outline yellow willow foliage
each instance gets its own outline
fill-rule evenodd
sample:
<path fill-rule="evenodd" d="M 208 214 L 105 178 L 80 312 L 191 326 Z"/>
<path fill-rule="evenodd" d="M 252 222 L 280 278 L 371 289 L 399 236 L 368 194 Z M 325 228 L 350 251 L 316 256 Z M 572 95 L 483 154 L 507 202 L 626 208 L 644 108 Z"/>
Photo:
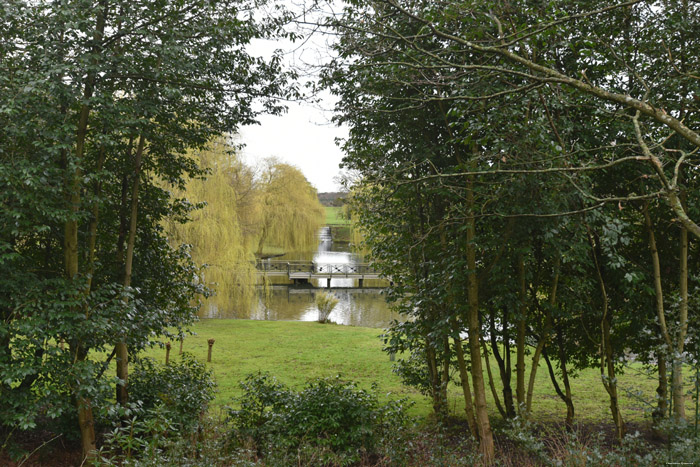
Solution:
<path fill-rule="evenodd" d="M 173 244 L 192 244 L 192 256 L 195 263 L 206 265 L 203 280 L 215 291 L 215 295 L 207 299 L 204 304 L 205 313 L 218 310 L 222 312 L 241 311 L 246 315 L 255 296 L 256 270 L 254 264 L 254 256 L 239 221 L 239 208 L 243 207 L 236 190 L 235 181 L 244 169 L 243 165 L 229 149 L 224 140 L 217 140 L 211 144 L 210 149 L 192 155 L 201 165 L 212 172 L 205 180 L 197 178 L 188 180 L 184 191 L 171 187 L 174 197 L 187 199 L 193 203 L 206 202 L 206 206 L 191 213 L 191 221 L 184 224 L 171 222 L 166 226 Z"/>
<path fill-rule="evenodd" d="M 325 210 L 318 200 L 317 192 L 296 167 L 273 160 L 268 160 L 258 182 L 258 201 L 256 205 L 258 216 L 259 231 L 257 241 L 257 253 L 261 254 L 264 245 L 280 247 L 287 251 L 312 251 L 316 249 L 318 241 L 317 234 L 325 219 Z"/>

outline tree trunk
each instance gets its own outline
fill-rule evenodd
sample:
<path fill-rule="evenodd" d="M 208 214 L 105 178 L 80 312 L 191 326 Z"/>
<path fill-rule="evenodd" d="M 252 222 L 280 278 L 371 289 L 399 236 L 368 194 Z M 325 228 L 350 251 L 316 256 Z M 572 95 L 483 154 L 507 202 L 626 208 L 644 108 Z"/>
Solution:
<path fill-rule="evenodd" d="M 86 295 L 90 293 L 93 278 L 97 238 L 97 229 L 99 221 L 99 201 L 98 199 L 101 193 L 101 182 L 97 181 L 93 192 L 95 197 L 94 203 L 92 207 L 92 218 L 91 218 L 88 230 L 88 244 L 87 267 L 87 274 Z M 106 155 L 106 150 L 103 146 L 99 152 L 98 162 L 96 168 L 96 172 L 100 172 L 104 164 Z"/>
<path fill-rule="evenodd" d="M 494 357 L 497 362 L 502 383 L 502 391 L 505 414 L 506 418 L 512 419 L 516 416 L 516 412 L 514 404 L 513 395 L 511 384 L 511 378 L 512 372 L 511 365 L 509 340 L 510 336 L 508 330 L 507 311 L 504 307 L 503 314 L 502 328 L 503 332 L 502 336 L 504 345 L 505 358 L 502 357 L 498 348 L 498 342 L 496 337 L 497 333 L 495 325 L 495 317 L 493 312 L 490 317 L 490 325 L 489 330 L 491 345 Z"/>
<path fill-rule="evenodd" d="M 443 367 L 441 376 L 440 397 L 444 401 L 446 414 L 448 413 L 449 409 L 447 401 L 447 388 L 449 383 L 450 369 L 451 352 L 450 351 L 449 338 L 450 337 L 446 336 L 443 341 L 444 354 L 443 359 Z"/>
<path fill-rule="evenodd" d="M 611 411 L 616 428 L 616 437 L 620 442 L 624 437 L 626 432 L 626 428 L 619 406 L 619 399 L 617 390 L 616 377 L 614 366 L 614 358 L 612 346 L 610 338 L 610 321 L 609 316 L 605 316 L 602 323 L 603 332 L 604 352 L 602 359 L 604 359 L 607 372 L 607 381 L 605 385 L 609 395 Z"/>
<path fill-rule="evenodd" d="M 83 104 L 80 111 L 77 132 L 74 170 L 68 176 L 67 184 L 68 188 L 68 200 L 71 216 L 64 224 L 64 265 L 66 278 L 77 282 L 79 274 L 79 258 L 78 223 L 77 216 L 80 210 L 81 200 L 82 165 L 84 155 L 90 109 L 87 104 Z M 78 422 L 81 435 L 83 458 L 92 458 L 96 451 L 95 434 L 91 402 L 88 398 L 76 396 L 80 391 L 81 382 L 78 380 L 72 390 L 78 414 Z M 82 349 L 82 343 L 77 341 L 72 344 L 75 353 L 74 365 L 83 362 L 87 355 L 87 349 Z M 90 75 L 87 80 L 83 97 L 87 100 L 92 98 L 94 75 Z M 89 310 L 82 310 L 86 320 L 89 319 Z M 76 314 L 82 311 L 75 309 Z M 66 160 L 66 167 L 70 167 Z"/>
<path fill-rule="evenodd" d="M 688 231 L 685 227 L 681 227 L 680 250 L 680 271 L 679 290 L 681 299 L 679 313 L 679 329 L 674 356 L 673 365 L 673 397 L 674 415 L 677 420 L 685 420 L 685 401 L 683 387 L 683 359 L 684 345 L 687 333 L 688 325 Z"/>
<path fill-rule="evenodd" d="M 533 355 L 529 378 L 527 394 L 525 406 L 525 410 L 528 415 L 531 411 L 532 403 L 532 397 L 533 397 L 535 381 L 540 358 L 546 342 L 548 331 L 545 330 L 545 334 L 539 338 L 537 346 Z"/>
<path fill-rule="evenodd" d="M 681 355 L 687 330 L 687 301 L 688 297 L 687 286 L 687 231 L 684 227 L 681 231 L 680 286 L 681 301 L 680 312 L 680 321 L 681 329 L 675 347 L 666 323 L 661 276 L 660 260 L 652 222 L 648 209 L 648 204 L 644 204 L 643 212 L 647 230 L 654 277 L 654 284 L 656 299 L 656 309 L 662 338 L 666 346 L 666 351 L 671 357 L 672 380 L 671 392 L 674 409 L 674 416 L 684 419 L 685 411 L 683 394 L 682 363 Z"/>
<path fill-rule="evenodd" d="M 652 414 L 653 426 L 657 428 L 661 421 L 666 417 L 668 410 L 668 381 L 667 368 L 665 354 L 662 352 L 657 352 L 658 385 L 656 390 L 657 396 L 657 406 Z"/>
<path fill-rule="evenodd" d="M 504 321 L 504 332 L 503 336 L 504 342 L 504 346 L 505 374 L 506 378 L 504 381 L 504 399 L 507 399 L 505 403 L 507 408 L 509 407 L 510 418 L 516 418 L 517 412 L 514 401 L 514 396 L 511 384 L 512 378 L 512 358 L 510 334 L 510 328 L 508 320 L 508 311 L 504 307 L 503 311 Z M 507 386 L 505 383 L 507 380 Z"/>
<path fill-rule="evenodd" d="M 430 386 L 433 408 L 435 414 L 438 419 L 442 421 L 446 419 L 447 413 L 447 405 L 442 396 L 440 373 L 438 369 L 438 364 L 435 350 L 430 340 L 426 337 L 426 355 L 430 379 Z"/>
<path fill-rule="evenodd" d="M 467 279 L 468 305 L 468 330 L 472 377 L 475 401 L 475 414 L 479 433 L 480 449 L 485 464 L 493 463 L 495 452 L 494 441 L 487 410 L 486 395 L 480 349 L 481 338 L 480 333 L 477 267 L 476 261 L 475 232 L 474 204 L 473 181 L 471 176 L 467 183 L 467 200 L 468 216 L 466 234 L 466 254 L 468 274 Z"/>
<path fill-rule="evenodd" d="M 465 402 L 465 411 L 470 432 L 473 437 L 478 440 L 478 432 L 471 392 L 469 384 L 469 378 L 461 339 L 459 339 L 459 330 L 457 327 L 455 321 L 455 335 L 454 340 L 455 350 L 457 357 L 461 383 Z"/>
<path fill-rule="evenodd" d="M 573 423 L 575 414 L 570 382 L 567 367 L 567 359 L 566 350 L 563 343 L 561 327 L 557 326 L 557 342 L 560 364 L 560 368 L 562 372 L 562 377 L 565 389 L 565 396 L 564 401 L 567 407 L 567 412 L 566 425 L 569 430 L 573 429 Z"/>
<path fill-rule="evenodd" d="M 609 309 L 609 301 L 601 264 L 599 259 L 603 256 L 599 253 L 600 243 L 598 239 L 594 240 L 594 237 L 587 225 L 590 246 L 601 295 L 602 312 L 601 323 L 601 345 L 600 354 L 601 376 L 604 386 L 609 395 L 611 412 L 616 429 L 616 437 L 620 442 L 624 437 L 626 429 L 619 407 L 619 402 L 617 390 L 617 380 L 614 365 L 614 357 L 610 335 L 610 323 L 611 319 Z"/>
<path fill-rule="evenodd" d="M 488 350 L 484 341 L 482 339 L 482 346 L 487 374 L 489 386 L 497 409 L 503 418 L 505 419 L 507 418 L 507 414 L 500 401 L 492 373 L 490 365 L 490 361 L 489 357 Z"/>
<path fill-rule="evenodd" d="M 548 340 L 552 325 L 551 311 L 545 308 L 542 312 L 545 317 L 545 326 L 543 334 L 539 340 L 532 359 L 527 393 L 526 408 L 527 413 L 531 413 L 535 381 L 541 355 L 544 348 Z M 559 269 L 560 257 L 557 257 L 556 260 L 553 279 L 549 297 L 549 306 L 554 307 L 556 303 L 556 298 L 559 276 Z M 536 295 L 533 299 L 533 301 L 537 300 Z"/>
<path fill-rule="evenodd" d="M 127 243 L 124 272 L 124 279 L 123 284 L 125 289 L 130 287 L 131 283 L 133 264 L 133 256 L 135 244 L 138 212 L 138 202 L 141 166 L 145 144 L 145 137 L 141 134 L 135 156 L 133 178 L 129 233 Z M 115 346 L 116 354 L 117 376 L 121 381 L 121 384 L 117 386 L 117 402 L 122 405 L 126 404 L 128 397 L 128 350 L 125 336 Z M 128 298 L 124 298 L 124 305 L 128 307 Z"/>
<path fill-rule="evenodd" d="M 85 79 L 83 91 L 83 102 L 80 108 L 76 133 L 75 150 L 73 164 L 69 164 L 67 159 L 63 161 L 68 170 L 73 167 L 72 172 L 66 174 L 67 201 L 69 206 L 70 216 L 64 223 L 64 269 L 66 277 L 72 281 L 77 281 L 79 277 L 79 264 L 78 215 L 80 211 L 84 161 L 90 113 L 90 101 L 93 96 L 96 79 L 96 72 L 91 68 Z M 76 405 L 80 432 L 83 458 L 87 460 L 94 458 L 96 451 L 96 440 L 92 409 L 92 405 L 90 399 L 80 395 L 82 391 L 80 379 L 72 383 L 71 393 Z M 101 0 L 96 15 L 96 20 L 92 40 L 92 65 L 96 65 L 99 56 L 102 38 L 104 33 L 108 11 L 108 0 Z M 81 341 L 73 340 L 71 346 L 74 355 L 73 365 L 80 364 L 87 359 L 88 350 Z M 75 309 L 76 314 L 81 312 L 89 321 L 90 309 Z"/>
<path fill-rule="evenodd" d="M 526 285 L 524 261 L 522 253 L 518 258 L 518 265 L 517 265 L 519 285 L 519 294 L 520 304 L 519 315 L 517 323 L 516 346 L 516 399 L 518 414 L 522 411 L 525 406 L 525 359 L 526 313 L 527 308 L 526 299 Z"/>

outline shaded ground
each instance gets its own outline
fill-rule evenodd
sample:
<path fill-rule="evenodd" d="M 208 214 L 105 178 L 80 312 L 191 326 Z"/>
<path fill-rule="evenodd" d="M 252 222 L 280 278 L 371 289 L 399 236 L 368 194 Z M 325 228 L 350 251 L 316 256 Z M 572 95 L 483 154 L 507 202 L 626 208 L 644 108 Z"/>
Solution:
<path fill-rule="evenodd" d="M 32 432 L 25 432 L 18 436 L 13 436 L 13 444 L 0 451 L 0 466 L 7 467 L 29 467 L 48 466 L 52 467 L 77 466 L 81 465 L 81 447 L 78 441 L 66 441 L 63 437 L 44 430 L 37 430 Z M 0 437 L 3 441 L 7 439 L 8 433 L 0 432 Z M 13 461 L 13 457 L 17 459 L 21 452 L 26 452 L 18 461 Z"/>
<path fill-rule="evenodd" d="M 433 424 L 426 424 L 416 428 L 405 442 L 411 442 L 409 466 L 457 466 L 472 465 L 476 460 L 477 444 L 467 436 L 468 428 L 464 420 L 454 417 L 448 421 L 447 425 L 440 428 Z M 573 434 L 566 431 L 563 424 L 549 422 L 534 426 L 533 433 L 537 442 L 541 443 L 542 451 L 551 459 L 562 459 L 567 456 L 570 461 L 577 456 L 587 465 L 584 460 L 588 450 L 607 452 L 619 447 L 610 424 L 580 423 L 575 426 Z M 0 466 L 16 467 L 20 465 L 30 467 L 64 467 L 81 465 L 80 445 L 76 442 L 65 442 L 48 431 L 37 431 L 25 435 L 19 442 L 22 449 L 31 453 L 24 462 L 12 461 L 7 452 L 0 453 Z M 504 432 L 506 428 L 501 420 L 494 420 L 494 426 L 497 460 L 502 467 L 531 467 L 545 465 L 544 460 L 521 441 L 516 442 Z M 660 441 L 655 437 L 647 424 L 633 423 L 628 426 L 630 432 L 639 431 L 641 440 L 647 443 L 647 448 L 662 447 Z M 357 465 L 365 467 L 375 467 L 387 465 L 386 460 L 372 457 Z"/>

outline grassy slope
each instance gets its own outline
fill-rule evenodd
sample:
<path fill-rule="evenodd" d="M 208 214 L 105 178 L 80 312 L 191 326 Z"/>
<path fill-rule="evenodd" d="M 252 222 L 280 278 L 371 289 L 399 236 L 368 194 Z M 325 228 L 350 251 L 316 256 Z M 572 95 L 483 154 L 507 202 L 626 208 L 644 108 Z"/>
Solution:
<path fill-rule="evenodd" d="M 329 207 L 325 207 L 326 213 L 326 224 L 350 224 L 349 220 L 342 217 L 341 215 L 342 211 L 342 207 Z"/>
<path fill-rule="evenodd" d="M 299 388 L 308 378 L 341 375 L 346 379 L 358 381 L 362 387 L 369 388 L 374 381 L 378 384 L 378 392 L 385 400 L 389 392 L 391 398 L 407 397 L 417 403 L 411 413 L 424 417 L 431 411 L 429 401 L 413 389 L 404 387 L 392 372 L 388 356 L 381 351 L 380 330 L 376 329 L 297 322 L 234 320 L 203 320 L 192 329 L 199 335 L 185 338 L 184 350 L 193 354 L 201 361 L 206 361 L 207 339 L 216 338 L 211 366 L 220 389 L 214 406 L 219 407 L 231 404 L 231 399 L 240 393 L 238 382 L 251 372 L 266 371 L 274 375 L 282 382 Z M 608 398 L 600 381 L 600 375 L 594 370 L 587 370 L 572 382 L 577 419 L 584 421 L 600 421 L 610 423 Z M 643 404 L 627 396 L 625 390 L 642 390 L 646 399 L 652 400 L 656 381 L 640 374 L 639 370 L 630 369 L 618 379 L 622 397 L 623 414 L 627 420 L 643 420 Z M 543 362 L 537 374 L 536 391 L 533 400 L 534 418 L 542 419 L 564 420 L 565 408 L 553 389 Z M 460 388 L 453 386 L 450 390 L 450 410 L 459 415 L 464 414 Z M 164 350 L 156 349 L 147 353 L 163 362 Z M 498 415 L 489 391 L 489 407 L 494 417 Z M 495 362 L 491 359 L 493 374 L 498 374 Z M 178 344 L 173 343 L 173 354 L 177 354 Z"/>

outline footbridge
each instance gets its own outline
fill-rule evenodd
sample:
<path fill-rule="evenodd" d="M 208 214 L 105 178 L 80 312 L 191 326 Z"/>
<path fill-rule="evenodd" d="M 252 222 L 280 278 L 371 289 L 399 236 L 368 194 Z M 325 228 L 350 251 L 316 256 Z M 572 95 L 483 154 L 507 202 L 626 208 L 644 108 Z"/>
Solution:
<path fill-rule="evenodd" d="M 318 263 L 311 261 L 274 261 L 266 260 L 255 263 L 259 274 L 270 276 L 285 276 L 295 283 L 306 283 L 313 279 L 326 279 L 329 288 L 331 278 L 339 278 L 358 279 L 359 285 L 362 288 L 364 279 L 376 279 L 380 278 L 380 274 L 368 263 L 340 263 L 336 264 L 322 263 Z"/>

